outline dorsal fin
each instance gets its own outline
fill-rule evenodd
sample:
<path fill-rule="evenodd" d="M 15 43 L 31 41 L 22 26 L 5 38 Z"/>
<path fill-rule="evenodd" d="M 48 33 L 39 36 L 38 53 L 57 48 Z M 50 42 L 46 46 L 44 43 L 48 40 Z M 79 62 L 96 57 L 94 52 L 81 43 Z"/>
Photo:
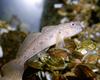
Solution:
<path fill-rule="evenodd" d="M 37 32 L 39 33 L 30 33 L 26 38 L 19 49 L 17 56 L 18 57 L 22 55 L 23 55 L 24 52 L 33 41 L 42 33 Z"/>
<path fill-rule="evenodd" d="M 53 30 L 55 26 L 47 26 L 43 27 L 43 28 L 41 32 L 47 32 Z"/>

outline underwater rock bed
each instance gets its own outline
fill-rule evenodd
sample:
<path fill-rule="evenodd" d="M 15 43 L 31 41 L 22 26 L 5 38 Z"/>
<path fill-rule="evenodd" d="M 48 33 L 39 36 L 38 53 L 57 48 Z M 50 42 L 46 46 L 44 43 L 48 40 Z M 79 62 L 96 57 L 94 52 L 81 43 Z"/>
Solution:
<path fill-rule="evenodd" d="M 2 48 L 2 52 L 3 54 L 2 55 L 4 56 L 0 57 L 0 70 L 2 66 L 8 62 L 16 58 L 16 55 L 18 51 L 19 47 L 20 46 L 27 35 L 26 33 L 13 28 L 7 21 L 4 21 L 0 20 L 0 45 Z"/>
<path fill-rule="evenodd" d="M 64 42 L 64 46 L 61 48 L 60 48 L 56 46 L 58 44 L 52 46 L 45 50 L 40 52 L 38 55 L 34 56 L 26 62 L 25 66 L 25 70 L 23 76 L 23 80 L 100 80 L 100 47 L 100 36 L 97 36 L 96 33 L 100 33 L 99 31 L 100 29 L 96 29 L 100 27 L 95 27 L 94 29 L 90 28 L 86 28 L 84 31 L 77 35 L 72 37 L 73 38 L 65 39 Z M 92 34 L 95 37 L 91 37 Z"/>
<path fill-rule="evenodd" d="M 49 6 L 44 9 L 48 8 L 47 11 L 44 11 L 43 16 L 44 14 L 41 26 L 43 27 L 49 25 L 53 24 L 52 25 L 56 24 L 69 22 L 72 21 L 81 21 L 85 22 L 87 26 L 84 31 L 77 35 L 69 39 L 65 39 L 65 45 L 61 48 L 57 47 L 56 45 L 48 47 L 50 48 L 39 53 L 39 55 L 35 56 L 34 55 L 31 59 L 26 62 L 25 66 L 25 70 L 23 76 L 23 80 L 100 80 L 100 4 L 99 6 L 100 0 L 55 0 L 57 1 L 61 1 L 58 3 L 61 3 L 63 6 L 60 8 L 54 8 L 55 5 L 59 5 L 55 2 L 54 4 L 46 4 Z M 2 58 L 0 63 L 4 63 L 8 62 L 8 56 L 12 58 L 13 58 L 17 57 L 10 54 L 9 54 L 2 60 Z M 16 45 L 13 45 L 13 49 L 12 46 L 12 44 L 10 49 L 12 49 L 16 52 L 11 51 L 13 52 L 11 53 L 15 53 L 17 52 L 16 47 Z M 80 1 L 76 4 L 68 3 L 65 2 L 68 1 Z M 4 26 L 5 29 L 7 25 L 6 26 L 4 21 L 2 25 L 0 25 L 1 29 Z M 17 39 L 14 41 L 18 40 L 19 41 L 21 37 Z M 8 40 L 9 40 L 10 39 L 5 39 Z M 4 48 L 6 48 L 5 45 Z M 49 1 L 51 0 L 47 0 Z M 10 41 L 6 41 L 8 42 Z M 7 45 L 9 45 L 8 43 Z M 4 45 L 4 42 L 3 43 Z"/>

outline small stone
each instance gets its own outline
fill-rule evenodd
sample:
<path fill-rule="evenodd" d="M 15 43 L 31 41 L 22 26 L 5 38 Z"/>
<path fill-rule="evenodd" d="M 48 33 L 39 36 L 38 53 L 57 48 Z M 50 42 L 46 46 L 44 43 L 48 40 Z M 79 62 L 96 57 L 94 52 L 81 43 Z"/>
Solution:
<path fill-rule="evenodd" d="M 54 4 L 54 8 L 62 8 L 63 6 L 63 4 Z"/>
<path fill-rule="evenodd" d="M 100 37 L 100 33 L 98 32 L 96 32 L 96 36 Z"/>
<path fill-rule="evenodd" d="M 65 17 L 61 19 L 60 23 L 64 23 L 69 21 L 70 20 L 66 17 Z"/>
<path fill-rule="evenodd" d="M 87 54 L 87 50 L 86 49 L 82 49 L 81 52 L 83 55 Z"/>
<path fill-rule="evenodd" d="M 4 57 L 3 56 L 3 51 L 1 45 L 0 47 L 0 58 Z"/>

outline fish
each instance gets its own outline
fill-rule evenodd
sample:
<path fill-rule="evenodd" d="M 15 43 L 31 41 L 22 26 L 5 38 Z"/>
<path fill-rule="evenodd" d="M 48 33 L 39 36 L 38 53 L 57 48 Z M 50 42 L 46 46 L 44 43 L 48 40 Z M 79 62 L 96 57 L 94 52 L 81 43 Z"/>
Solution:
<path fill-rule="evenodd" d="M 13 60 L 9 62 L 3 66 L 2 71 L 4 72 L 4 76 L 1 77 L 0 80 L 22 80 L 22 76 L 24 71 L 24 65 L 27 60 L 36 55 L 41 51 L 55 44 L 56 44 L 57 38 L 58 33 L 61 37 L 60 41 L 58 42 L 60 42 L 66 38 L 71 37 L 79 33 L 83 30 L 84 26 L 81 22 L 75 21 L 77 22 L 71 22 L 57 25 L 51 26 L 47 26 L 43 28 L 41 32 L 33 33 L 32 33 L 29 35 L 27 37 L 19 49 L 18 53 L 17 54 L 16 59 Z"/>
<path fill-rule="evenodd" d="M 65 45 L 64 46 L 64 41 L 60 33 L 58 33 L 56 37 L 56 41 L 55 48 L 58 49 L 62 49 Z"/>

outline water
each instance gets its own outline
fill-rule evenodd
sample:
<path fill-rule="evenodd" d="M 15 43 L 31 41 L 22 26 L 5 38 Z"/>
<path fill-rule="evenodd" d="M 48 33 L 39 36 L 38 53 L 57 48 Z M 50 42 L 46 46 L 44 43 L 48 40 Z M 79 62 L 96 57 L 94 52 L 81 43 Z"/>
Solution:
<path fill-rule="evenodd" d="M 43 10 L 44 0 L 0 0 L 0 19 L 9 20 L 10 20 L 13 15 L 15 15 L 19 18 L 21 22 L 23 22 L 24 25 L 28 26 L 27 29 L 32 32 L 38 32 L 40 29 L 40 21 Z"/>

